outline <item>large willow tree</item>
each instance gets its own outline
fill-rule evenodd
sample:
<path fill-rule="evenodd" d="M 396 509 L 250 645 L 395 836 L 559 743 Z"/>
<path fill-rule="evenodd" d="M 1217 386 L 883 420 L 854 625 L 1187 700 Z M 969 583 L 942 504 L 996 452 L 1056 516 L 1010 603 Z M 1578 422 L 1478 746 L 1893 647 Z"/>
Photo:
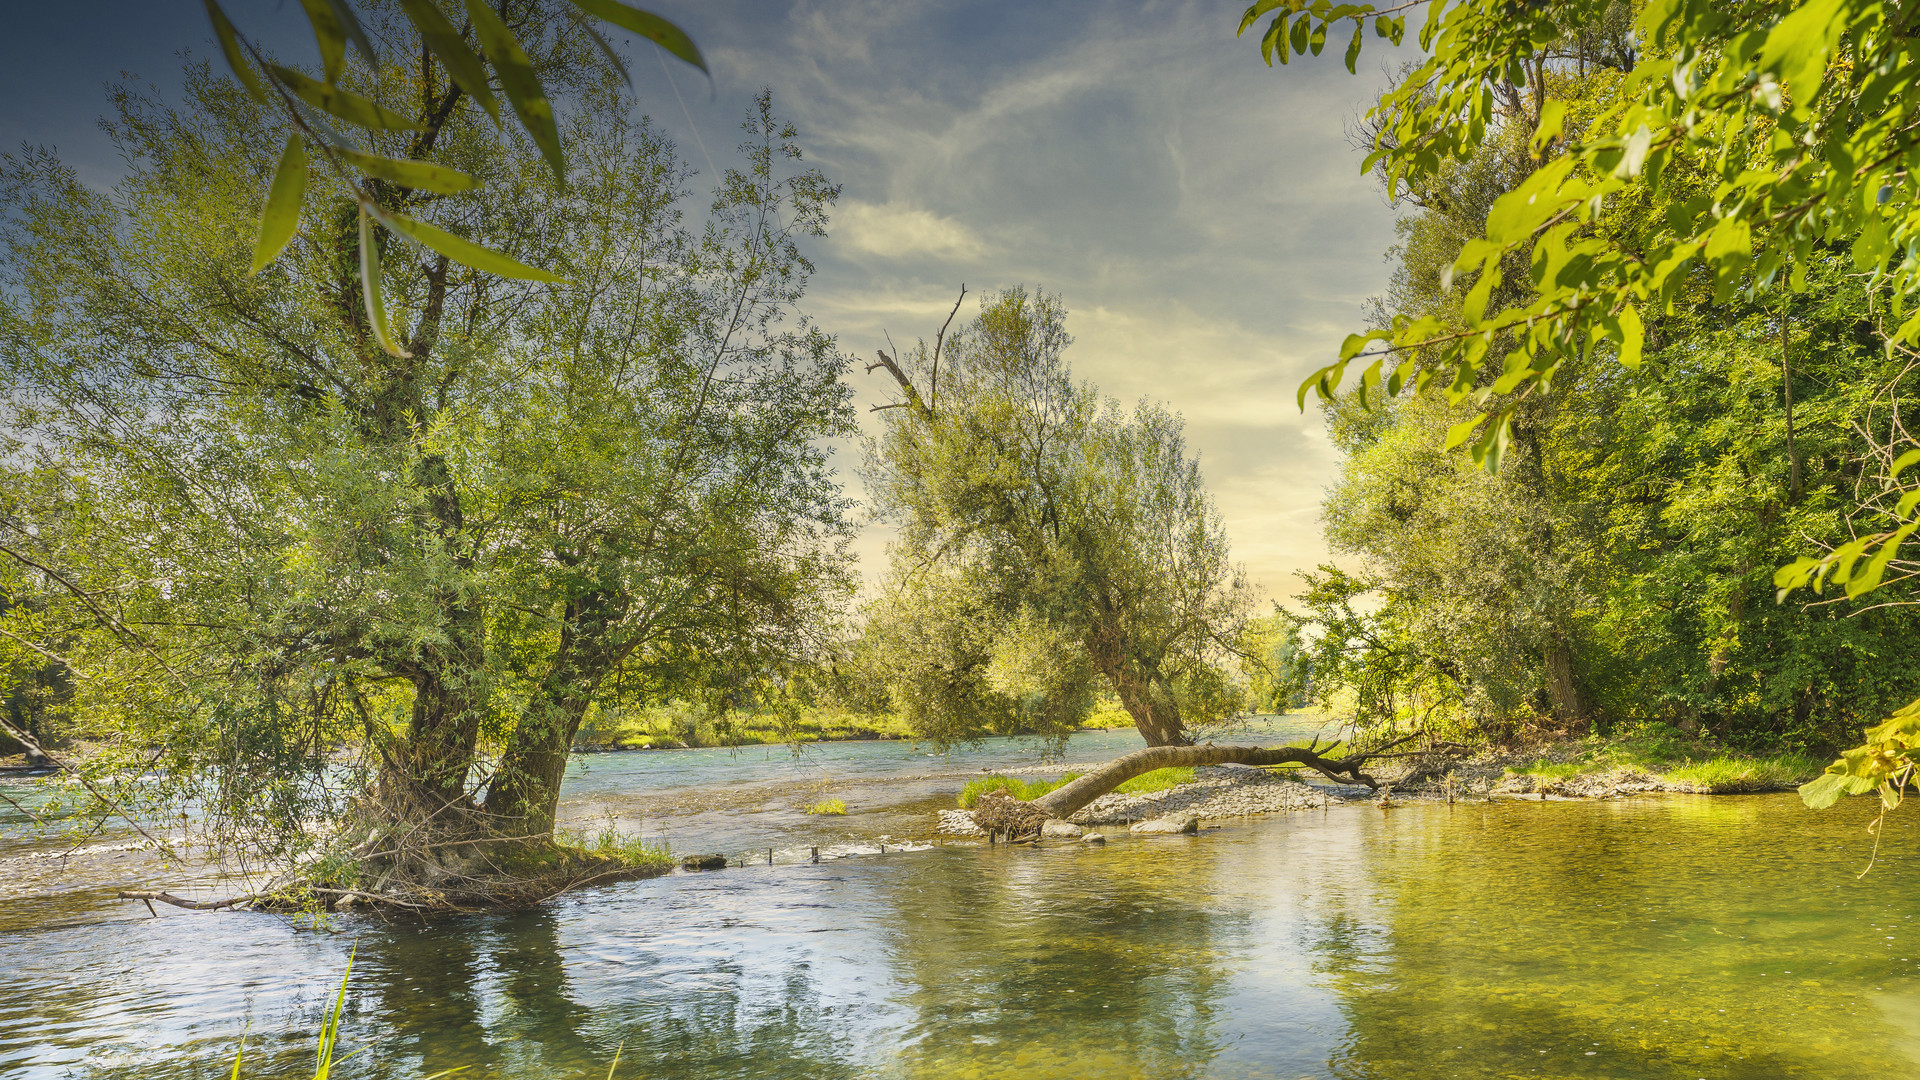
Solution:
<path fill-rule="evenodd" d="M 848 584 L 841 500 L 821 440 L 850 430 L 841 354 L 797 308 L 810 268 L 796 241 L 821 232 L 837 187 L 793 165 L 800 152 L 764 94 L 747 119 L 746 170 L 728 172 L 697 222 L 682 219 L 691 174 L 662 135 L 628 116 L 632 101 L 603 57 L 559 12 L 535 7 L 515 26 L 544 85 L 565 100 L 566 183 L 522 131 L 497 125 L 422 48 L 392 47 L 379 74 L 351 87 L 394 118 L 373 149 L 443 170 L 428 186 L 379 182 L 379 210 L 496 251 L 472 268 L 385 231 L 356 209 L 351 177 L 314 176 L 287 254 L 250 277 L 256 222 L 281 147 L 262 145 L 263 106 L 234 84 L 192 67 L 179 106 L 118 89 L 107 127 L 128 165 L 124 180 L 97 190 L 46 150 L 5 158 L 0 343 L 9 452 L 3 533 L 12 593 L 30 597 L 6 641 L 71 669 L 81 722 L 114 733 L 124 795 L 197 801 L 223 836 L 287 857 L 316 842 L 342 845 L 398 880 L 452 888 L 477 875 L 473 839 L 548 835 L 572 735 L 595 703 L 713 668 L 785 656 Z M 413 32 L 398 18 L 381 27 L 390 42 Z"/>
<path fill-rule="evenodd" d="M 1250 598 L 1240 571 L 1229 560 L 1226 536 L 1177 417 L 1151 401 L 1126 410 L 1070 376 L 1064 309 L 1056 297 L 1014 289 L 992 298 L 954 337 L 883 362 L 902 393 L 869 455 L 870 483 L 882 512 L 901 524 L 885 595 L 871 608 L 871 643 L 891 674 L 893 699 L 920 731 L 944 741 L 1002 729 L 1062 736 L 1084 719 L 1099 681 L 1112 689 L 1150 746 L 1185 744 L 1187 727 L 1235 711 L 1239 697 L 1227 679 Z"/>

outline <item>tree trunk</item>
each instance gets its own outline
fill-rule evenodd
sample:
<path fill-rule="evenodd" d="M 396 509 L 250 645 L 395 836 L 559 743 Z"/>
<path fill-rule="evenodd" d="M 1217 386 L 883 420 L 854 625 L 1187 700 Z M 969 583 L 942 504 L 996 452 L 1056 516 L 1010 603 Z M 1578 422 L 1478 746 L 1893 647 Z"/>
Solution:
<path fill-rule="evenodd" d="M 1544 653 L 1545 677 L 1555 719 L 1563 723 L 1575 723 L 1581 718 L 1583 711 L 1577 689 L 1573 679 L 1570 650 L 1563 644 L 1557 642 L 1547 647 Z"/>
<path fill-rule="evenodd" d="M 489 788 L 484 808 L 500 827 L 508 824 L 517 835 L 533 835 L 551 832 L 555 825 L 557 805 L 572 742 L 586 711 L 587 701 L 579 696 L 561 700 L 543 699 L 524 714 Z"/>
<path fill-rule="evenodd" d="M 396 802 L 388 808 L 397 816 L 431 818 L 467 799 L 466 785 L 477 745 L 478 716 L 467 693 L 440 669 L 418 671 L 413 675 L 414 697 L 408 736 L 389 759 L 382 787 L 389 799 Z"/>
<path fill-rule="evenodd" d="M 1121 655 L 1119 648 L 1108 645 L 1097 630 L 1087 645 L 1097 667 L 1106 678 L 1122 705 L 1133 719 L 1139 732 L 1150 747 L 1187 745 L 1191 742 L 1185 735 L 1183 721 L 1176 702 L 1163 692 L 1156 693 L 1157 687 L 1152 679 L 1138 671 L 1136 665 Z"/>
<path fill-rule="evenodd" d="M 1403 739 L 1380 749 L 1342 759 L 1323 758 L 1312 747 L 1194 746 L 1152 746 L 1124 755 L 1031 802 L 1054 818 L 1066 818 L 1133 777 L 1161 768 L 1186 767 L 1232 763 L 1260 766 L 1294 763 L 1303 764 L 1333 778 L 1377 788 L 1377 783 L 1360 770 L 1368 760 L 1407 739 Z"/>

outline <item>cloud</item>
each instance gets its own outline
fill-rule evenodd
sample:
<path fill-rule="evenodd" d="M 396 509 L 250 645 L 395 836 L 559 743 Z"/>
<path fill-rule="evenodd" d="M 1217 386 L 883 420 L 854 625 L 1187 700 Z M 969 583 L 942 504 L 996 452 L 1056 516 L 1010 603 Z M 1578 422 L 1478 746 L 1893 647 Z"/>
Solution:
<path fill-rule="evenodd" d="M 919 255 L 965 259 L 977 258 L 985 252 L 986 246 L 975 232 L 960 222 L 924 209 L 897 202 L 878 204 L 851 200 L 837 208 L 833 236 L 835 241 L 862 252 L 895 258 Z"/>

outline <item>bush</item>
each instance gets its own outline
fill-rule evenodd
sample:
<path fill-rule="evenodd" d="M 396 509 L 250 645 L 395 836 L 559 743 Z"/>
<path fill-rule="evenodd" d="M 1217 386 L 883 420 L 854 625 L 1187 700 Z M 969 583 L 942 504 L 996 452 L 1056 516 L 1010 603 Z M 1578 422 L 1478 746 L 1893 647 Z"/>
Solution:
<path fill-rule="evenodd" d="M 806 813 L 812 815 L 844 816 L 848 813 L 846 805 L 843 800 L 836 798 L 830 798 L 815 803 L 807 807 Z"/>

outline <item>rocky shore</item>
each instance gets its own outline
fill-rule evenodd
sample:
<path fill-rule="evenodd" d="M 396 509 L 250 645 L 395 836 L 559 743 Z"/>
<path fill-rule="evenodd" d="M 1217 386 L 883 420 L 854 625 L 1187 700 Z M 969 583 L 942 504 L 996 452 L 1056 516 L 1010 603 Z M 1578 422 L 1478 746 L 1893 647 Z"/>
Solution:
<path fill-rule="evenodd" d="M 1545 760 L 1556 761 L 1556 747 L 1534 747 L 1522 752 L 1484 751 L 1471 757 L 1432 763 L 1411 759 L 1371 772 L 1383 785 L 1379 792 L 1362 786 L 1307 782 L 1298 776 L 1240 765 L 1196 767 L 1193 782 L 1157 792 L 1135 795 L 1108 793 L 1067 819 L 1078 826 L 1118 825 L 1187 815 L 1215 819 L 1322 808 L 1334 803 L 1388 800 L 1413 801 L 1511 799 L 1609 799 L 1647 792 L 1728 793 L 1793 790 L 1793 781 L 1711 785 L 1661 776 L 1630 766 L 1558 777 L 1508 771 Z M 937 832 L 952 836 L 985 836 L 968 810 L 939 810 Z M 1085 766 L 1053 765 L 1021 770 L 1021 775 L 1046 775 L 1085 770 Z"/>

